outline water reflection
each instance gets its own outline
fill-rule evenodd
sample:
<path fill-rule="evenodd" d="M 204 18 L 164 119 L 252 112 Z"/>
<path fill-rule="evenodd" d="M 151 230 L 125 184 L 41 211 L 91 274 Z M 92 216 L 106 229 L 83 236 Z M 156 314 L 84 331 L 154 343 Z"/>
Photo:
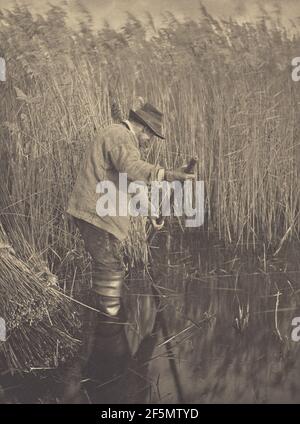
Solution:
<path fill-rule="evenodd" d="M 183 239 L 177 243 L 169 234 L 165 234 L 160 245 L 165 247 L 159 255 L 158 250 L 153 262 L 158 266 L 157 279 L 165 289 L 168 302 L 168 308 L 165 314 L 169 333 L 179 335 L 172 341 L 185 401 L 193 403 L 234 402 L 298 402 L 300 398 L 300 389 L 297 377 L 300 364 L 299 345 L 291 340 L 291 321 L 294 316 L 299 316 L 299 267 L 298 263 L 299 247 L 289 246 L 279 259 L 269 257 L 263 246 L 253 251 L 245 250 L 237 253 L 236 249 L 212 243 L 208 245 L 205 239 Z M 167 402 L 177 402 L 178 398 L 170 374 L 167 370 L 167 362 L 160 358 L 148 371 L 153 374 L 158 373 L 162 376 L 160 388 L 161 395 Z M 188 330 L 183 334 L 178 334 L 186 328 Z"/>
<path fill-rule="evenodd" d="M 298 250 L 292 245 L 278 258 L 272 258 L 262 246 L 254 251 L 225 247 L 220 244 L 189 236 L 181 237 L 163 233 L 154 242 L 151 250 L 153 266 L 149 276 L 146 272 L 136 275 L 128 282 L 125 300 L 127 315 L 123 326 L 116 331 L 112 325 L 105 337 L 100 327 L 97 332 L 96 348 L 91 361 L 89 379 L 85 384 L 86 399 L 93 403 L 137 403 L 141 402 L 164 403 L 184 402 L 188 403 L 239 402 L 261 403 L 268 402 L 300 402 L 298 375 L 300 368 L 299 345 L 291 340 L 291 322 L 293 317 L 299 315 Z"/>
<path fill-rule="evenodd" d="M 292 317 L 300 316 L 299 299 L 299 245 L 287 245 L 275 259 L 263 245 L 254 249 L 242 247 L 238 249 L 223 245 L 219 241 L 207 240 L 204 235 L 186 234 L 182 236 L 177 232 L 171 236 L 168 232 L 163 232 L 155 238 L 151 249 L 152 267 L 149 271 L 136 272 L 126 283 L 124 303 L 125 307 L 118 322 L 106 322 L 91 310 L 85 318 L 91 325 L 84 336 L 83 351 L 62 370 L 51 371 L 35 380 L 20 382 L 18 402 L 52 402 L 112 404 L 123 403 L 237 403 L 300 402 L 300 385 L 298 377 L 300 369 L 300 343 L 291 341 Z M 25 388 L 30 386 L 30 394 Z"/>

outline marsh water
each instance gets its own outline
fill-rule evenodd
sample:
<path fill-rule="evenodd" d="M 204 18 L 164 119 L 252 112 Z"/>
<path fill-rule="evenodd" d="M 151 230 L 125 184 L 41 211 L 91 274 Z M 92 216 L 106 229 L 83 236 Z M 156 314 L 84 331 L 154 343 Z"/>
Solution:
<path fill-rule="evenodd" d="M 105 329 L 100 329 L 96 335 L 96 344 L 88 365 L 81 374 L 76 367 L 76 361 L 67 364 L 71 374 L 63 370 L 55 375 L 50 371 L 41 376 L 24 379 L 16 384 L 19 392 L 18 402 L 61 402 L 60 391 L 62 386 L 68 386 L 74 402 L 79 403 L 189 403 L 298 403 L 300 399 L 300 343 L 292 340 L 292 319 L 300 315 L 299 244 L 289 244 L 274 257 L 263 244 L 255 246 L 226 246 L 216 238 L 193 233 L 181 234 L 180 230 L 172 234 L 164 231 L 153 239 L 151 250 L 151 270 L 137 272 L 125 282 L 125 313 L 123 322 L 105 324 Z M 14 397 L 14 387 L 7 387 L 7 393 Z"/>

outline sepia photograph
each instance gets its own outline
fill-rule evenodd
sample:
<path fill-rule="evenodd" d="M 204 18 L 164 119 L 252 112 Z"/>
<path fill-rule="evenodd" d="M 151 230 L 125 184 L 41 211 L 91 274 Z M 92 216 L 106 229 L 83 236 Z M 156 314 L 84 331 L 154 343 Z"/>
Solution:
<path fill-rule="evenodd" d="M 199 419 L 204 405 L 300 404 L 300 4 L 297 0 L 0 0 L 0 405 L 98 405 L 98 419 Z"/>

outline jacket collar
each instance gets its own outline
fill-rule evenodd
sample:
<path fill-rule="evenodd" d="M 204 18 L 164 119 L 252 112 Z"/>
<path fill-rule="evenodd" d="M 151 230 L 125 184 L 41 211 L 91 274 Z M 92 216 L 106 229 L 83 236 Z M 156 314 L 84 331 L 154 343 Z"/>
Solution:
<path fill-rule="evenodd" d="M 139 146 L 139 143 L 137 137 L 131 124 L 129 120 L 122 120 L 122 122 L 121 123 L 127 127 L 129 131 L 133 134 L 135 142 L 137 147 Z"/>

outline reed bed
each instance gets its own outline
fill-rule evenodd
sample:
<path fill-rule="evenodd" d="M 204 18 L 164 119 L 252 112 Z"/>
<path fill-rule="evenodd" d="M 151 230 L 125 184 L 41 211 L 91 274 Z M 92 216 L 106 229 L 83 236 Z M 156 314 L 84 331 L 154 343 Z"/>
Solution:
<path fill-rule="evenodd" d="M 5 321 L 6 331 L 6 340 L 0 342 L 0 369 L 9 369 L 11 373 L 27 371 L 33 368 L 55 367 L 73 354 L 80 343 L 74 336 L 80 325 L 78 317 L 73 307 L 62 295 L 56 278 L 33 251 L 26 261 L 17 255 L 9 240 L 9 239 L 0 223 L 0 304 L 1 318 Z M 29 247 L 24 239 L 19 238 L 19 242 L 23 242 L 29 252 Z"/>
<path fill-rule="evenodd" d="M 113 121 L 112 110 L 117 108 L 118 116 L 126 116 L 135 99 L 140 96 L 157 105 L 165 113 L 164 128 L 167 142 L 156 141 L 149 158 L 154 162 L 169 167 L 180 165 L 192 156 L 199 156 L 199 177 L 205 181 L 206 226 L 209 232 L 216 231 L 225 242 L 251 244 L 263 240 L 271 245 L 279 245 L 280 241 L 298 237 L 300 220 L 299 213 L 299 85 L 291 79 L 291 59 L 298 55 L 299 37 L 296 26 L 292 37 L 280 23 L 280 17 L 263 16 L 252 24 L 213 19 L 203 7 L 199 7 L 199 18 L 180 22 L 170 13 L 165 13 L 163 27 L 156 28 L 150 15 L 143 22 L 130 14 L 120 30 L 112 29 L 107 22 L 98 32 L 92 30 L 91 18 L 86 11 L 81 17 L 79 28 L 71 28 L 67 23 L 67 12 L 62 8 L 53 5 L 45 16 L 33 16 L 27 6 L 18 6 L 9 11 L 2 11 L 0 17 L 0 46 L 7 63 L 7 81 L 1 84 L 0 134 L 1 180 L 8 190 L 11 203 L 16 204 L 17 211 L 26 221 L 28 242 L 51 263 L 67 263 L 74 246 L 74 227 L 64 212 L 85 147 L 93 140 L 97 130 Z M 147 257 L 143 231 L 133 231 L 126 247 L 130 261 L 145 261 Z"/>

